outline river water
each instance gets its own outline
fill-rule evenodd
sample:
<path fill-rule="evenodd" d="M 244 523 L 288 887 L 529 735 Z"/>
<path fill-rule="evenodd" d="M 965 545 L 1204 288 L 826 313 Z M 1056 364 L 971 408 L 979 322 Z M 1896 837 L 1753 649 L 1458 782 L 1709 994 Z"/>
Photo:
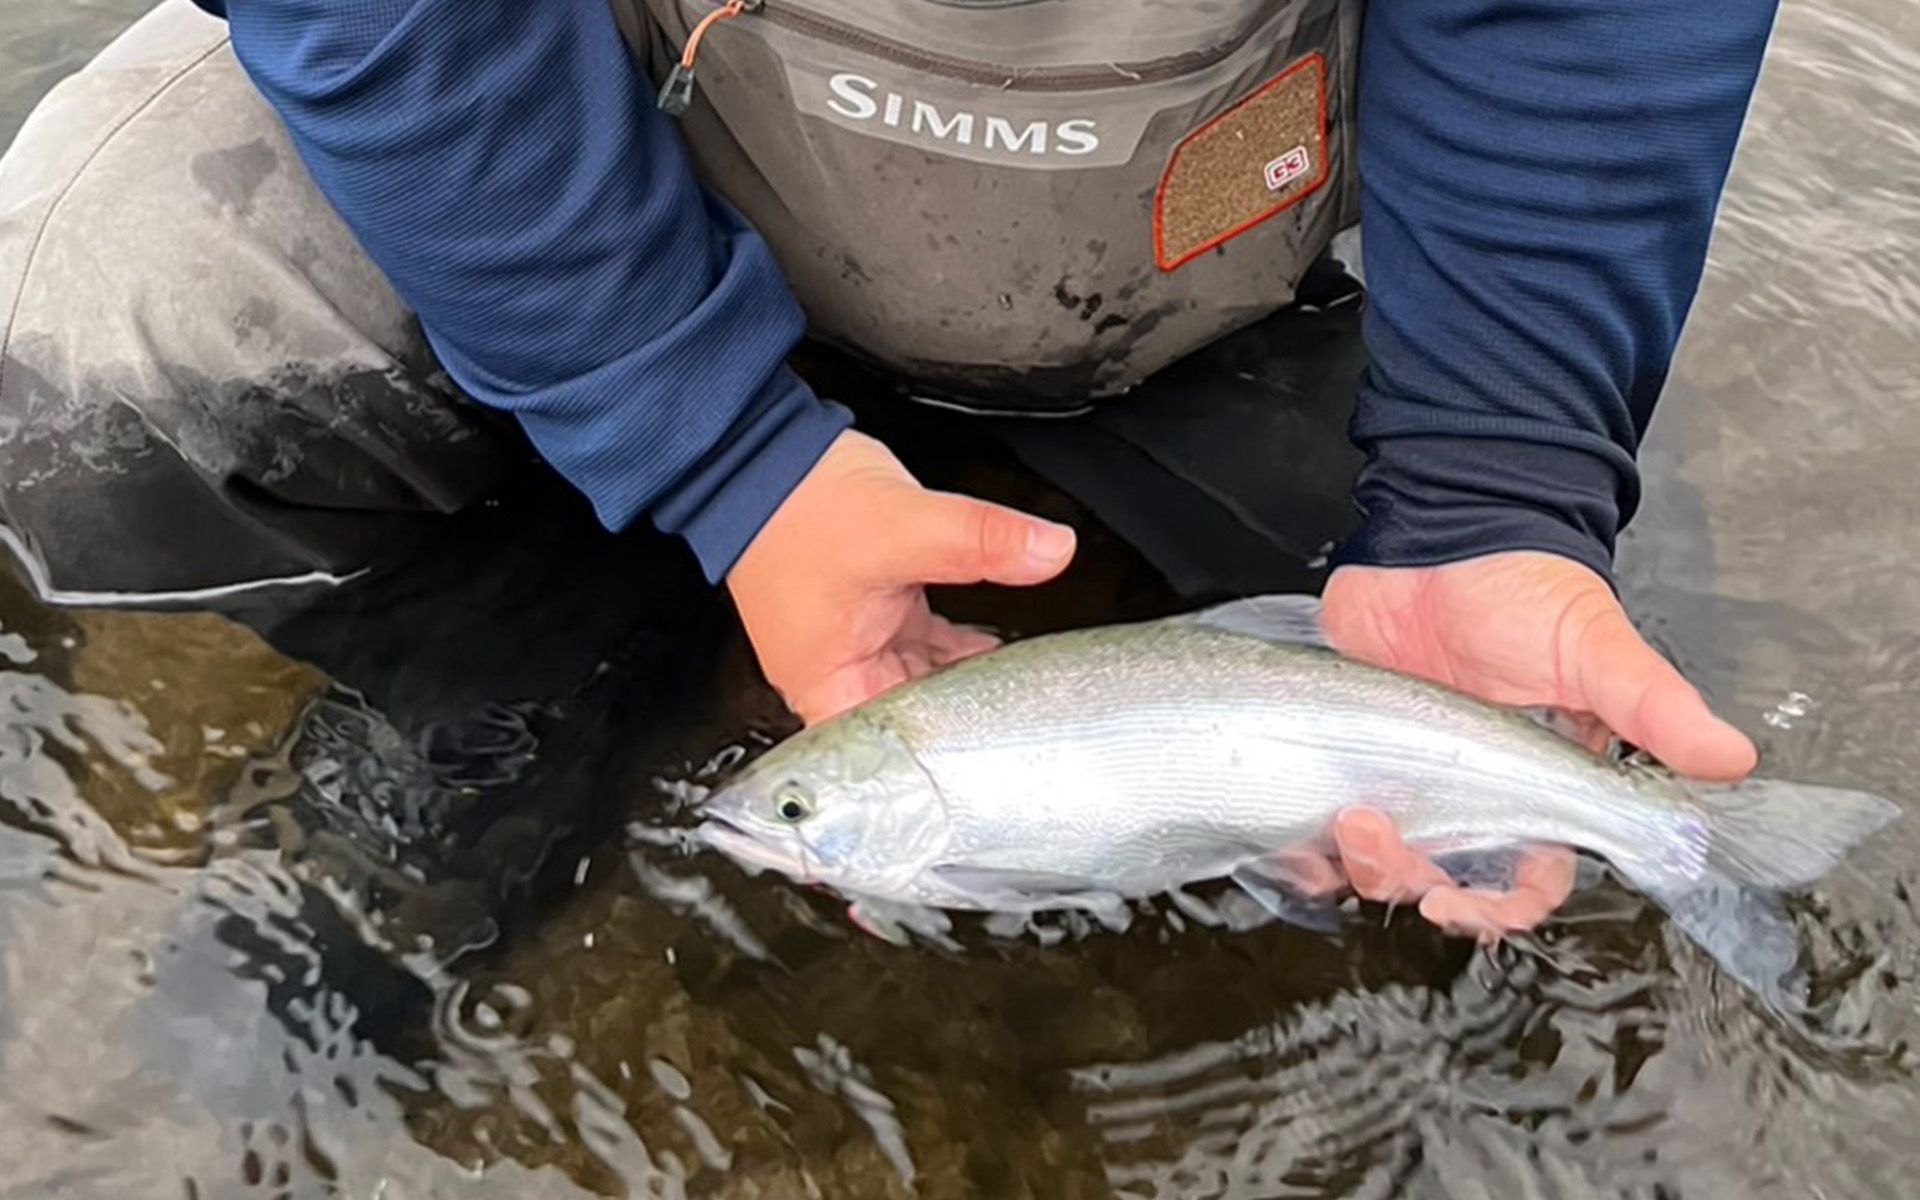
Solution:
<path fill-rule="evenodd" d="M 1483 953 L 1401 916 L 1329 938 L 1280 927 L 1226 934 L 1153 914 L 1126 934 L 899 949 L 852 932 L 828 900 L 676 853 L 653 834 L 716 769 L 786 728 L 719 604 L 634 542 L 602 538 L 578 520 L 524 536 L 531 497 L 461 523 L 415 573 L 261 638 L 220 618 L 49 611 L 0 580 L 0 1197 L 1010 1197 L 1906 1197 L 1919 1192 L 1920 824 L 1896 825 L 1796 911 L 1816 980 L 1813 1015 L 1790 1025 L 1761 1011 L 1641 900 L 1605 884 L 1584 891 L 1538 934 Z M 1622 586 L 1643 626 L 1765 750 L 1770 774 L 1875 790 L 1920 810 L 1920 8 L 1905 0 L 1790 0 L 1783 13 L 1677 369 L 1645 453 L 1648 500 L 1621 549 Z M 898 433 L 921 470 L 1080 521 L 1088 530 L 1083 566 L 1036 598 L 953 596 L 960 613 L 1026 631 L 1160 612 L 1182 601 L 1142 561 L 1002 453 L 946 430 Z M 12 0 L 0 22 L 0 131 L 143 4 Z"/>

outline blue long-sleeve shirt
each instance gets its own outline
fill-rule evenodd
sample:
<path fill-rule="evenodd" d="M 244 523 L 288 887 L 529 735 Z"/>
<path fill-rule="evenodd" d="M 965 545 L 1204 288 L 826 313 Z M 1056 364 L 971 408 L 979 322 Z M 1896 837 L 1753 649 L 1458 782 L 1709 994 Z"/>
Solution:
<path fill-rule="evenodd" d="M 803 331 L 803 319 L 762 240 L 696 184 L 676 132 L 633 65 L 606 0 L 204 0 L 228 17 L 234 47 L 250 77 L 281 117 L 313 178 L 417 317 L 448 374 L 479 402 L 514 413 L 540 454 L 589 498 L 605 525 L 621 529 L 645 512 L 664 530 L 686 536 L 710 578 L 718 579 L 850 419 L 843 409 L 822 403 L 783 363 Z"/>
<path fill-rule="evenodd" d="M 1357 126 L 1362 184 L 1362 231 L 1370 304 L 1364 327 L 1370 362 L 1351 432 L 1368 457 L 1355 493 L 1366 519 L 1335 560 L 1400 565 L 1442 563 L 1506 548 L 1557 551 L 1609 575 L 1614 537 L 1639 502 L 1634 455 L 1653 413 L 1704 264 L 1713 217 L 1772 26 L 1777 0 L 1371 0 L 1363 34 Z"/>
<path fill-rule="evenodd" d="M 515 413 L 540 451 L 618 528 L 643 514 L 688 539 L 711 577 L 718 579 L 847 421 L 782 366 L 804 324 L 761 239 L 697 187 L 676 136 L 629 59 L 605 0 L 198 0 L 229 17 L 236 53 L 287 126 L 314 179 L 414 310 L 451 375 L 477 400 Z M 1339 560 L 1410 566 L 1523 547 L 1558 552 L 1608 572 L 1615 535 L 1638 501 L 1635 457 L 1700 275 L 1712 218 L 1773 18 L 1774 0 L 1371 0 L 1363 42 L 1358 120 L 1371 365 L 1351 431 L 1369 457 L 1355 494 L 1365 518 Z"/>

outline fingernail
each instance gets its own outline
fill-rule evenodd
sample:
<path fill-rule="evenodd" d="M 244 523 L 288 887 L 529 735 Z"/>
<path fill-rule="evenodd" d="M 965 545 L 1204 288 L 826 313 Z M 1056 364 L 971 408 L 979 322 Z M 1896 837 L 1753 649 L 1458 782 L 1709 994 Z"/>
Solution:
<path fill-rule="evenodd" d="M 1053 567 L 1072 555 L 1076 541 L 1075 533 L 1069 526 L 1037 521 L 1029 525 L 1026 550 L 1029 561 L 1038 567 Z"/>
<path fill-rule="evenodd" d="M 1364 840 L 1371 843 L 1393 837 L 1393 827 L 1389 818 L 1376 810 L 1362 806 L 1344 809 L 1338 812 L 1334 819 L 1334 832 L 1344 847 L 1346 839 Z"/>

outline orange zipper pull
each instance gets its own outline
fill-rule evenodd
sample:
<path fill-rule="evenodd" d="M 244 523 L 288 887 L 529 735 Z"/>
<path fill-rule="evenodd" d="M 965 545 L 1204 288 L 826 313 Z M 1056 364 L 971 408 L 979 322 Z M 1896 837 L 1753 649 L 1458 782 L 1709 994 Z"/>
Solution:
<path fill-rule="evenodd" d="M 679 61 L 674 65 L 659 92 L 657 104 L 662 111 L 674 116 L 682 115 L 691 105 L 693 97 L 695 60 L 702 40 L 713 26 L 761 8 L 765 0 L 728 0 L 725 4 L 702 18 L 692 30 Z"/>

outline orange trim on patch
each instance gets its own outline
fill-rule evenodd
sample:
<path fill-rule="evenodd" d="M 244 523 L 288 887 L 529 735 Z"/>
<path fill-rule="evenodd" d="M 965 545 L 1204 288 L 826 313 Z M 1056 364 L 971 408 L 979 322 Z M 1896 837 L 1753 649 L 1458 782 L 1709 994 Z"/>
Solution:
<path fill-rule="evenodd" d="M 1323 186 L 1331 174 L 1331 155 L 1327 152 L 1328 112 L 1327 66 L 1324 54 L 1317 51 L 1306 56 L 1187 135 L 1174 147 L 1155 194 L 1153 217 L 1153 233 L 1156 264 L 1162 272 L 1169 272 L 1276 216 L 1311 196 Z M 1318 175 L 1303 189 L 1264 212 L 1217 236 L 1171 261 L 1166 259 L 1162 223 L 1166 187 L 1186 145 L 1244 107 L 1282 85 L 1300 71 L 1316 65 L 1320 68 L 1317 92 L 1318 108 Z"/>

